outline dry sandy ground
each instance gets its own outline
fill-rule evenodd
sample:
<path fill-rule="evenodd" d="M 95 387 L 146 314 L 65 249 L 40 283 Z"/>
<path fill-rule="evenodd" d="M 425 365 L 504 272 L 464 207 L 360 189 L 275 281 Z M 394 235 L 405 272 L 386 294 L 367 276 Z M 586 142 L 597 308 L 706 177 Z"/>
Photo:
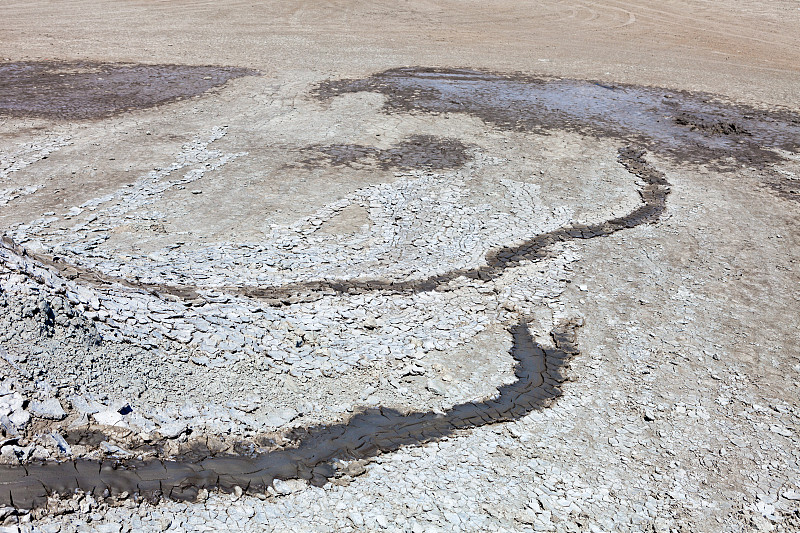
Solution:
<path fill-rule="evenodd" d="M 547 259 L 504 274 L 488 292 L 480 284 L 426 299 L 413 295 L 341 296 L 285 306 L 280 317 L 250 301 L 215 302 L 214 322 L 238 359 L 208 356 L 199 340 L 189 347 L 177 325 L 149 347 L 110 340 L 101 349 L 86 347 L 93 325 L 115 317 L 105 303 L 78 305 L 72 333 L 57 332 L 45 343 L 20 324 L 34 323 L 24 304 L 29 282 L 4 273 L 3 383 L 6 399 L 59 400 L 65 416 L 37 416 L 31 404 L 19 404 L 35 416 L 18 439 L 3 438 L 3 461 L 69 458 L 54 437 L 86 423 L 123 428 L 116 436 L 106 427 L 106 444 L 71 441 L 71 454 L 116 457 L 152 432 L 169 440 L 163 453 L 176 453 L 193 441 L 187 433 L 257 442 L 265 434 L 280 442 L 280 430 L 345 420 L 358 405 L 444 410 L 459 402 L 485 398 L 513 378 L 506 325 L 523 313 L 539 342 L 562 320 L 583 320 L 564 393 L 553 406 L 509 424 L 497 424 L 381 456 L 321 487 L 279 482 L 268 496 L 213 494 L 193 503 L 110 504 L 90 498 L 51 507 L 52 515 L 3 510 L 8 529 L 54 531 L 351 530 L 444 531 L 797 531 L 800 527 L 800 429 L 797 380 L 800 369 L 799 159 L 797 146 L 781 160 L 729 167 L 685 163 L 656 152 L 644 157 L 672 183 L 666 211 L 657 223 L 557 248 Z M 198 97 L 91 121 L 0 116 L 0 229 L 34 251 L 63 251 L 70 262 L 131 279 L 224 286 L 366 276 L 400 279 L 479 265 L 487 250 L 575 222 L 590 224 L 623 215 L 638 205 L 640 183 L 617 162 L 618 141 L 572 131 L 510 132 L 470 114 L 386 113 L 386 95 L 362 91 L 321 101 L 310 94 L 320 81 L 365 77 L 396 67 L 462 68 L 706 92 L 759 109 L 800 113 L 800 6 L 792 1 L 540 2 L 434 1 L 342 2 L 5 2 L 1 8 L 0 60 L 212 65 L 255 69 L 262 74 L 235 79 Z M 308 147 L 348 144 L 388 150 L 415 135 L 454 139 L 468 147 L 471 162 L 463 167 L 422 170 L 369 163 L 307 165 Z M 125 322 L 173 320 L 175 302 L 167 299 Z M 271 331 L 270 348 L 235 344 L 252 330 Z M 475 240 L 451 246 L 452 226 Z M 292 346 L 316 348 L 291 362 Z M 116 416 L 129 403 L 134 415 Z"/>

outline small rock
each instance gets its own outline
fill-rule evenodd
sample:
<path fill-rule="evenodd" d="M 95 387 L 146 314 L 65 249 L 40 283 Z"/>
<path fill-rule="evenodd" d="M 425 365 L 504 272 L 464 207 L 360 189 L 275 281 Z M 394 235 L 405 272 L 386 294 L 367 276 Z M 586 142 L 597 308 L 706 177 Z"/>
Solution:
<path fill-rule="evenodd" d="M 348 517 L 355 527 L 359 528 L 364 525 L 364 521 L 362 516 L 360 512 L 353 510 L 348 513 Z"/>
<path fill-rule="evenodd" d="M 157 432 L 164 438 L 171 439 L 176 438 L 185 432 L 188 428 L 186 423 L 180 422 L 173 422 L 171 423 L 165 424 L 158 428 Z"/>
<path fill-rule="evenodd" d="M 356 477 L 361 475 L 366 472 L 365 461 L 354 461 L 348 465 L 344 468 L 344 472 L 348 475 L 352 477 Z"/>
<path fill-rule="evenodd" d="M 124 427 L 126 425 L 123 416 L 117 410 L 106 410 L 93 414 L 92 416 L 97 424 L 108 426 Z"/>
<path fill-rule="evenodd" d="M 787 490 L 782 493 L 782 497 L 789 500 L 793 500 L 795 501 L 800 500 L 800 492 L 797 491 L 793 489 L 788 489 L 790 490 Z"/>
<path fill-rule="evenodd" d="M 0 451 L 0 459 L 2 459 L 2 462 L 8 464 L 19 464 L 19 459 L 13 446 L 4 446 Z"/>
<path fill-rule="evenodd" d="M 515 519 L 519 522 L 523 524 L 533 525 L 536 520 L 536 514 L 533 510 L 529 509 L 523 509 L 516 514 Z"/>
<path fill-rule="evenodd" d="M 15 427 L 19 430 L 21 430 L 25 428 L 30 420 L 31 417 L 28 411 L 20 409 L 13 412 L 8 418 Z"/>
<path fill-rule="evenodd" d="M 31 402 L 30 410 L 34 417 L 52 420 L 61 420 L 66 417 L 66 413 L 62 407 L 58 399 L 54 398 L 49 398 L 43 401 L 35 401 Z"/>
<path fill-rule="evenodd" d="M 784 426 L 774 425 L 770 427 L 770 431 L 776 433 L 785 437 L 792 437 L 793 434 L 791 430 Z"/>
<path fill-rule="evenodd" d="M 60 434 L 56 433 L 51 433 L 50 437 L 55 443 L 58 450 L 63 454 L 68 455 L 72 454 L 71 446 L 67 442 Z"/>
<path fill-rule="evenodd" d="M 69 400 L 73 408 L 82 414 L 91 415 L 100 412 L 104 407 L 103 405 L 95 401 L 88 401 L 84 398 L 80 396 L 71 396 Z"/>
<path fill-rule="evenodd" d="M 427 389 L 437 395 L 444 396 L 447 394 L 447 389 L 445 385 L 440 380 L 436 379 L 428 379 L 426 386 Z"/>
<path fill-rule="evenodd" d="M 102 441 L 100 444 L 101 447 L 106 453 L 111 455 L 129 457 L 132 453 L 116 445 L 114 445 L 106 441 Z"/>
<path fill-rule="evenodd" d="M 273 486 L 276 492 L 281 495 L 287 495 L 301 490 L 305 487 L 305 483 L 300 480 L 293 479 L 287 480 L 283 480 L 277 479 L 273 481 Z"/>
<path fill-rule="evenodd" d="M 298 415 L 296 410 L 289 408 L 280 408 L 274 412 L 271 413 L 264 418 L 264 422 L 267 426 L 276 427 L 280 427 L 294 420 Z"/>
<path fill-rule="evenodd" d="M 757 531 L 764 532 L 770 532 L 774 530 L 775 526 L 766 518 L 762 516 L 756 516 L 752 517 L 753 526 L 754 524 Z"/>

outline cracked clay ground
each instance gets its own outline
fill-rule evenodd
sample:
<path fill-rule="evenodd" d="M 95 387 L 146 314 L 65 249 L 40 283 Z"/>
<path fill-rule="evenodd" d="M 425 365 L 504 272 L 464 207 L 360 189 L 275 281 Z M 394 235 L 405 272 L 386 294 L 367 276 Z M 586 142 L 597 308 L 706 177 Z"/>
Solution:
<path fill-rule="evenodd" d="M 791 532 L 800 530 L 798 214 L 800 210 L 800 11 L 794 2 L 425 2 L 125 2 L 6 2 L 0 39 L 0 532 L 222 531 Z"/>

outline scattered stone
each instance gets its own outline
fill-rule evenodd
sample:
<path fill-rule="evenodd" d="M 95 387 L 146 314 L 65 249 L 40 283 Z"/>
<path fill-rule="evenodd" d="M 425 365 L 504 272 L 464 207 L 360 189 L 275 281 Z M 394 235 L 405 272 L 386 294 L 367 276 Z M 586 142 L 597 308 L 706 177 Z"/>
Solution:
<path fill-rule="evenodd" d="M 125 427 L 126 425 L 124 418 L 117 410 L 107 410 L 95 413 L 91 416 L 98 425 L 108 426 Z"/>
<path fill-rule="evenodd" d="M 166 424 L 160 426 L 157 431 L 163 438 L 170 439 L 174 439 L 186 432 L 188 428 L 186 423 L 182 422 L 174 422 Z"/>
<path fill-rule="evenodd" d="M 263 420 L 265 425 L 271 427 L 281 427 L 295 419 L 298 415 L 297 411 L 291 408 L 281 408 L 265 416 Z"/>
<path fill-rule="evenodd" d="M 49 398 L 43 401 L 32 401 L 29 408 L 32 415 L 36 417 L 52 420 L 61 420 L 66 417 L 66 413 L 62 407 L 60 402 L 55 398 Z"/>

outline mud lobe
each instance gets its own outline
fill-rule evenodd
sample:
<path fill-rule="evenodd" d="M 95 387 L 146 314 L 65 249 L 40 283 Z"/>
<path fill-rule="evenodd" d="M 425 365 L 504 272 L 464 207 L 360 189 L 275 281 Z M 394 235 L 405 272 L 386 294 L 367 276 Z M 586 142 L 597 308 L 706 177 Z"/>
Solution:
<path fill-rule="evenodd" d="M 34 117 L 75 120 L 104 118 L 126 111 L 149 108 L 202 94 L 209 90 L 223 85 L 231 79 L 258 74 L 255 70 L 242 68 L 211 66 L 127 64 L 90 62 L 60 62 L 25 61 L 21 62 L 0 62 L 0 114 L 15 117 Z"/>

